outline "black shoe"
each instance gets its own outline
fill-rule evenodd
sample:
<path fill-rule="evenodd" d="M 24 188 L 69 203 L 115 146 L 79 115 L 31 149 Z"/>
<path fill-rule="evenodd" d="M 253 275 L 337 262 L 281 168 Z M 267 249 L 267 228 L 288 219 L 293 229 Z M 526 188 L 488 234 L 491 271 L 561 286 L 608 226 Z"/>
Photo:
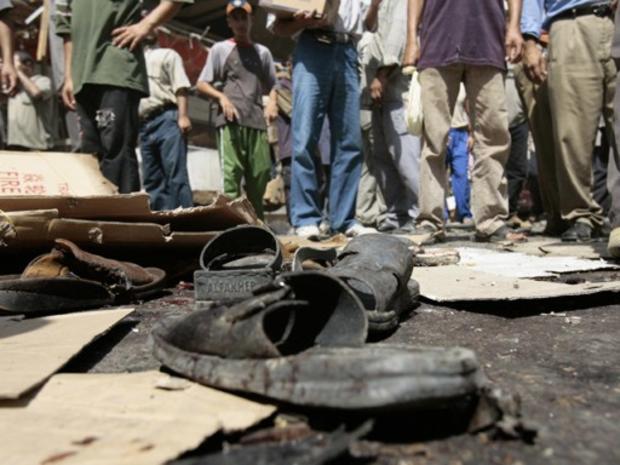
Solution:
<path fill-rule="evenodd" d="M 415 220 L 411 219 L 397 228 L 396 228 L 391 232 L 394 234 L 415 234 L 416 229 Z"/>
<path fill-rule="evenodd" d="M 383 222 L 379 224 L 376 228 L 378 232 L 385 233 L 391 233 L 397 228 L 396 225 L 387 221 L 383 221 Z"/>
<path fill-rule="evenodd" d="M 597 231 L 593 230 L 595 229 L 587 223 L 577 221 L 561 235 L 561 240 L 564 242 L 588 242 L 592 240 L 592 238 L 596 236 Z"/>

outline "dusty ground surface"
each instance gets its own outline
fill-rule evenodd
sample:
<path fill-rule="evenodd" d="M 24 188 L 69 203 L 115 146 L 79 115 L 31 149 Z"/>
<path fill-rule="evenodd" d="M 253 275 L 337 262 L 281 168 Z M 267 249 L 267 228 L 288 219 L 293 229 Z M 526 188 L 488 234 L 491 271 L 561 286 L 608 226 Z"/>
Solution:
<path fill-rule="evenodd" d="M 465 308 L 447 308 L 424 301 L 386 341 L 426 345 L 461 345 L 475 350 L 488 376 L 500 386 L 522 396 L 524 417 L 539 426 L 539 436 L 533 445 L 517 441 L 493 441 L 486 435 L 469 435 L 459 430 L 442 428 L 441 421 L 433 423 L 433 416 L 420 418 L 416 413 L 401 412 L 400 416 L 382 418 L 375 433 L 354 448 L 363 458 L 344 458 L 337 463 L 416 464 L 620 464 L 620 307 L 617 296 L 608 295 L 595 298 L 547 301 L 536 305 L 471 305 Z M 181 314 L 192 310 L 192 290 L 177 287 L 171 294 L 141 305 L 122 323 L 89 347 L 65 367 L 64 371 L 119 372 L 158 368 L 159 364 L 151 355 L 148 336 L 153 325 L 165 314 Z M 313 424 L 336 425 L 339 416 L 304 412 L 304 416 Z M 214 438 L 205 445 L 204 450 L 216 450 L 224 439 L 234 443 L 237 438 Z"/>

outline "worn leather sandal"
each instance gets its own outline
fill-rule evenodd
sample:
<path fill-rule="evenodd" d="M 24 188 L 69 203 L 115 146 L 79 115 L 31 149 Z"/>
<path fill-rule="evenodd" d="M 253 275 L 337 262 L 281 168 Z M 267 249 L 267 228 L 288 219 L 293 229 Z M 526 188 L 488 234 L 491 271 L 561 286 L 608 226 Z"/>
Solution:
<path fill-rule="evenodd" d="M 45 313 L 58 313 L 95 308 L 107 305 L 118 305 L 136 300 L 161 287 L 165 277 L 165 272 L 157 268 L 144 268 L 134 263 L 117 261 L 86 252 L 70 241 L 62 239 L 56 239 L 54 247 L 50 253 L 35 258 L 25 269 L 22 275 L 13 275 L 0 278 L 0 309 L 7 312 L 24 314 Z"/>
<path fill-rule="evenodd" d="M 195 301 L 235 302 L 251 297 L 253 289 L 263 286 L 272 282 L 276 273 L 282 267 L 282 255 L 280 243 L 273 233 L 262 227 L 251 225 L 243 225 L 228 229 L 214 237 L 203 249 L 200 258 L 200 270 L 195 271 L 194 275 Z"/>
<path fill-rule="evenodd" d="M 401 345 L 373 344 L 365 345 L 367 322 L 365 311 L 356 295 L 338 278 L 322 271 L 306 271 L 282 274 L 271 286 L 258 290 L 254 297 L 229 307 L 222 306 L 209 310 L 199 310 L 182 317 L 163 320 L 152 333 L 155 357 L 171 370 L 200 383 L 223 389 L 260 395 L 275 400 L 299 405 L 348 410 L 437 406 L 454 399 L 476 393 L 483 381 L 475 355 L 467 349 L 419 348 Z"/>
<path fill-rule="evenodd" d="M 327 271 L 345 281 L 361 300 L 365 307 L 369 323 L 369 330 L 373 332 L 381 332 L 393 329 L 398 326 L 401 316 L 415 306 L 419 296 L 419 284 L 411 278 L 413 267 L 413 255 L 409 248 L 409 244 L 403 239 L 382 234 L 369 234 L 353 238 L 339 254 L 335 249 L 325 250 L 310 248 L 299 248 L 293 260 L 293 270 L 304 270 L 304 262 L 308 260 L 325 265 Z"/>

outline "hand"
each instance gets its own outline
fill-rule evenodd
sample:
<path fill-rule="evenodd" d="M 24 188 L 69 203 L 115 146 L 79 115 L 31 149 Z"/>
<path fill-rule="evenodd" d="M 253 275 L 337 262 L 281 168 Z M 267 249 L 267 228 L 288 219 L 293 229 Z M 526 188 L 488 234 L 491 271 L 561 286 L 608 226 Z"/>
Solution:
<path fill-rule="evenodd" d="M 227 121 L 232 122 L 236 119 L 239 119 L 239 114 L 237 110 L 227 97 L 224 95 L 220 98 L 219 102 L 222 109 L 225 117 Z"/>
<path fill-rule="evenodd" d="M 408 41 L 405 50 L 403 58 L 402 67 L 412 66 L 416 66 L 419 60 L 420 56 L 420 52 L 417 37 L 412 41 Z"/>
<path fill-rule="evenodd" d="M 65 81 L 63 85 L 62 92 L 62 98 L 63 102 L 68 109 L 75 111 L 76 109 L 76 103 L 75 98 L 73 92 L 73 83 L 71 77 L 65 77 Z"/>
<path fill-rule="evenodd" d="M 384 81 L 378 76 L 374 78 L 369 87 L 370 95 L 372 100 L 374 104 L 380 104 L 383 97 L 384 87 Z"/>
<path fill-rule="evenodd" d="M 328 23 L 326 15 L 323 15 L 319 18 L 316 17 L 316 11 L 298 11 L 293 14 L 293 18 L 297 23 L 301 25 L 303 29 L 314 29 L 326 27 Z"/>
<path fill-rule="evenodd" d="M 525 51 L 523 57 L 523 69 L 529 79 L 533 82 L 538 84 L 543 83 L 547 76 L 546 61 L 540 49 L 534 40 L 527 40 L 525 43 Z"/>
<path fill-rule="evenodd" d="M 152 32 L 153 28 L 149 22 L 143 19 L 143 20 L 136 24 L 129 26 L 125 26 L 114 29 L 112 32 L 113 39 L 112 44 L 120 48 L 128 47 L 129 51 L 135 50 L 144 38 L 145 38 Z"/>
<path fill-rule="evenodd" d="M 275 121 L 278 116 L 278 109 L 276 104 L 270 101 L 265 107 L 264 110 L 264 116 L 267 122 L 270 123 L 274 121 Z"/>
<path fill-rule="evenodd" d="M 190 119 L 186 116 L 179 116 L 178 119 L 178 125 L 180 130 L 183 135 L 187 135 L 192 129 L 192 124 Z"/>
<path fill-rule="evenodd" d="M 0 77 L 2 82 L 2 92 L 12 97 L 16 93 L 17 89 L 17 83 L 18 79 L 16 70 L 12 63 L 3 63 L 0 73 Z"/>
<path fill-rule="evenodd" d="M 510 27 L 506 30 L 505 43 L 505 49 L 507 58 L 510 63 L 516 63 L 520 61 L 522 57 L 523 51 L 523 45 L 524 43 L 523 38 L 518 28 Z"/>
<path fill-rule="evenodd" d="M 474 145 L 474 137 L 471 135 L 468 136 L 467 144 L 468 152 L 471 153 L 473 149 Z"/>

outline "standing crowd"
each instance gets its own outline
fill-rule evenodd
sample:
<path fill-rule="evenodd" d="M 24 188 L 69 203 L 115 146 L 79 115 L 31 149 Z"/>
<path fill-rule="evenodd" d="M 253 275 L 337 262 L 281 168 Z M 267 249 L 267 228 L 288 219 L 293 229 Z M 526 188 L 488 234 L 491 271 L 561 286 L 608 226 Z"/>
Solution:
<path fill-rule="evenodd" d="M 513 227 L 524 184 L 531 178 L 528 188 L 546 222 L 546 234 L 568 241 L 588 241 L 608 232 L 610 254 L 620 258 L 620 179 L 614 110 L 619 111 L 620 93 L 616 94 L 617 61 L 620 57 L 620 24 L 614 26 L 615 1 L 593 0 L 341 0 L 334 18 L 303 10 L 288 16 L 269 14 L 266 27 L 277 36 L 294 38 L 295 46 L 291 61 L 276 65 L 269 48 L 251 41 L 253 8 L 247 0 L 229 0 L 225 16 L 233 36 L 212 46 L 195 89 L 218 104 L 217 136 L 225 195 L 235 198 L 245 194 L 262 219 L 264 193 L 275 172 L 283 175 L 290 221 L 297 235 L 313 239 L 329 231 L 355 235 L 375 231 L 422 235 L 426 244 L 446 240 L 447 197 L 453 192 L 457 221 L 474 225 L 477 241 L 525 240 L 525 236 Z M 156 210 L 193 205 L 187 172 L 188 96 L 191 86 L 177 52 L 157 48 L 154 31 L 191 0 L 164 0 L 146 14 L 137 0 L 56 0 L 56 33 L 64 38 L 65 76 L 61 97 L 66 107 L 77 111 L 81 133 L 81 151 L 98 154 L 102 173 L 126 193 L 145 187 Z M 51 148 L 49 100 L 53 94 L 49 78 L 35 74 L 32 57 L 22 52 L 13 54 L 9 28 L 3 18 L 11 2 L 0 0 L 0 42 L 4 64 L 1 75 L 4 92 L 10 94 L 8 144 L 13 147 L 38 150 Z M 422 106 L 423 130 L 411 133 L 407 124 L 409 105 Z M 419 102 L 408 102 L 412 66 L 421 97 Z M 139 142 L 142 158 L 142 185 L 135 152 Z M 278 138 L 268 137 L 273 127 Z"/>

